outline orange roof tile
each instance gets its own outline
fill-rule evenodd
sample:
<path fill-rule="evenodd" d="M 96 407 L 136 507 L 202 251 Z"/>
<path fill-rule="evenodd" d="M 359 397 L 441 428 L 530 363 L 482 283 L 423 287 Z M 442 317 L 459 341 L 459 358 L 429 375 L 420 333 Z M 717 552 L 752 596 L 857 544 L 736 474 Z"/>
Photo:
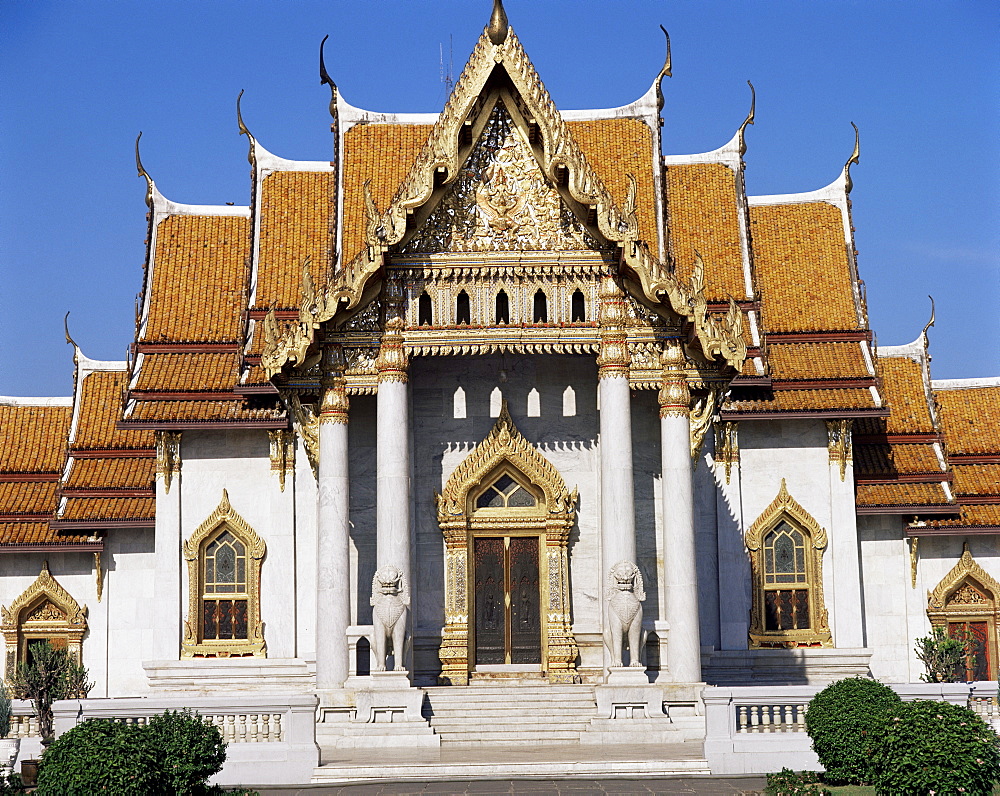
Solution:
<path fill-rule="evenodd" d="M 380 211 L 385 210 L 413 165 L 431 130 L 432 125 L 362 124 L 350 128 L 344 135 L 343 170 L 343 226 L 341 244 L 342 262 L 348 262 L 363 248 L 366 220 L 364 185 L 369 179 L 371 195 Z"/>
<path fill-rule="evenodd" d="M 907 357 L 880 357 L 879 361 L 883 384 L 883 393 L 891 412 L 886 429 L 888 434 L 915 433 L 932 433 L 936 431 L 928 404 L 924 383 L 922 366 L 917 362 Z"/>
<path fill-rule="evenodd" d="M 231 352 L 215 353 L 152 353 L 143 355 L 139 379 L 134 389 L 145 391 L 197 391 L 202 390 L 231 391 L 237 378 L 238 355 L 235 350 Z"/>
<path fill-rule="evenodd" d="M 909 473 L 932 473 L 940 471 L 940 464 L 932 444 L 925 443 L 911 444 L 854 444 L 855 475 L 873 477 L 880 475 L 890 476 Z"/>
<path fill-rule="evenodd" d="M 876 408 L 871 392 L 866 388 L 839 388 L 835 389 L 774 390 L 773 397 L 747 400 L 743 399 L 731 400 L 724 410 L 735 412 L 749 412 L 828 411 L 870 409 Z"/>
<path fill-rule="evenodd" d="M 696 251 L 701 254 L 705 268 L 705 295 L 709 300 L 748 299 L 744 275 L 737 200 L 738 183 L 736 174 L 723 163 L 670 165 L 665 170 L 667 205 L 667 225 L 671 251 L 677 274 L 686 279 L 690 278 Z"/>
<path fill-rule="evenodd" d="M 149 314 L 141 342 L 235 342 L 239 338 L 241 313 L 245 306 L 250 227 L 249 219 L 235 216 L 198 216 L 176 215 L 164 219 L 158 224 L 149 297 Z"/>
<path fill-rule="evenodd" d="M 927 523 L 930 527 L 943 528 L 954 528 L 958 534 L 963 528 L 972 527 L 991 527 L 1000 528 L 1000 504 L 988 504 L 984 505 L 969 505 L 961 506 L 960 516 L 956 518 L 936 519 Z"/>
<path fill-rule="evenodd" d="M 856 489 L 856 501 L 859 506 L 937 506 L 950 504 L 947 496 L 940 483 L 892 483 L 890 484 L 857 484 Z"/>
<path fill-rule="evenodd" d="M 281 410 L 268 408 L 250 408 L 244 401 L 232 400 L 194 400 L 190 401 L 137 401 L 135 409 L 127 421 L 148 423 L 159 422 L 191 422 L 278 421 L 282 420 Z"/>
<path fill-rule="evenodd" d="M 154 434 L 150 431 L 120 430 L 114 426 L 120 418 L 122 407 L 121 399 L 122 391 L 128 380 L 128 374 L 122 371 L 95 371 L 87 375 L 79 387 L 80 412 L 75 437 L 72 446 L 73 450 L 151 448 L 155 446 Z"/>
<path fill-rule="evenodd" d="M 68 501 L 65 512 L 60 516 L 60 522 L 105 520 L 114 521 L 154 519 L 155 513 L 155 498 L 89 498 Z"/>
<path fill-rule="evenodd" d="M 775 343 L 768 345 L 767 356 L 773 378 L 785 380 L 837 379 L 856 378 L 871 378 L 860 343 L 856 342 L 835 342 L 831 343 L 807 343 L 797 344 Z"/>
<path fill-rule="evenodd" d="M 57 483 L 53 482 L 0 482 L 0 514 L 51 514 L 55 507 L 55 499 Z"/>
<path fill-rule="evenodd" d="M 652 253 L 658 250 L 655 196 L 652 134 L 648 126 L 637 119 L 618 118 L 567 122 L 571 135 L 583 152 L 588 163 L 607 188 L 616 204 L 621 208 L 628 190 L 628 174 L 635 176 L 637 183 L 636 209 L 640 238 L 648 243 Z"/>
<path fill-rule="evenodd" d="M 95 459 L 74 459 L 68 478 L 63 482 L 63 487 L 73 489 L 81 488 L 102 489 L 141 489 L 152 488 L 155 475 L 155 460 L 151 458 L 95 458 Z"/>
<path fill-rule="evenodd" d="M 977 454 L 1000 453 L 1000 387 L 979 387 L 973 388 L 935 390 L 934 394 L 941 409 L 941 418 L 946 443 L 950 454 Z"/>
<path fill-rule="evenodd" d="M 58 533 L 50 527 L 47 522 L 0 522 L 0 545 L 29 544 L 33 545 L 44 544 L 69 544 L 87 542 L 90 536 L 89 532 L 80 534 L 74 534 Z"/>
<path fill-rule="evenodd" d="M 316 284 L 322 284 L 331 267 L 331 252 L 334 247 L 336 201 L 335 174 L 323 172 L 281 171 L 269 174 L 262 180 L 259 213 L 259 245 L 255 307 L 299 308 L 303 261 L 311 256 L 311 274 Z"/>
<path fill-rule="evenodd" d="M 803 204 L 750 206 L 751 235 L 758 283 L 763 296 L 763 322 L 768 332 L 788 332 L 860 329 L 854 298 L 854 286 L 849 263 L 841 210 L 823 201 Z"/>
<path fill-rule="evenodd" d="M 72 408 L 68 406 L 0 406 L 0 472 L 59 472 L 65 460 L 66 439 L 72 415 Z"/>
<path fill-rule="evenodd" d="M 958 495 L 1000 495 L 1000 464 L 974 464 L 972 465 L 953 465 L 954 477 L 954 489 Z"/>

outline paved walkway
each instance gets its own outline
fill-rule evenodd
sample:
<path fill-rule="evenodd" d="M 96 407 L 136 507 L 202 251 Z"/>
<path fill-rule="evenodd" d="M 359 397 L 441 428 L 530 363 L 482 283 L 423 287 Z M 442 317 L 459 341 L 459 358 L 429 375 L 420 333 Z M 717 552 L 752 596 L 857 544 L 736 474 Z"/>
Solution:
<path fill-rule="evenodd" d="M 754 776 L 739 777 L 709 777 L 657 779 L 596 779 L 577 777 L 566 777 L 557 779 L 479 780 L 462 780 L 404 783 L 381 782 L 342 786 L 300 786 L 260 789 L 261 796 L 404 796 L 414 796 L 426 794 L 463 796 L 468 793 L 477 796 L 524 794 L 528 796 L 647 796 L 651 794 L 698 794 L 702 796 L 755 796 L 763 791 L 766 778 Z"/>

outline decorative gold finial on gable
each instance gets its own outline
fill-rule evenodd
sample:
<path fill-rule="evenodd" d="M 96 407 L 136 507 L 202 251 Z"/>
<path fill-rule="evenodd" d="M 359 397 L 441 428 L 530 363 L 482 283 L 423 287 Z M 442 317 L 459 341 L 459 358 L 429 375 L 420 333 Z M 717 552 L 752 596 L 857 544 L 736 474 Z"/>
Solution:
<path fill-rule="evenodd" d="M 250 144 L 248 155 L 248 161 L 252 167 L 256 168 L 255 157 L 255 147 L 256 141 L 254 137 L 250 132 L 244 123 L 241 112 L 241 99 L 245 90 L 241 90 L 237 99 L 237 118 L 239 131 L 240 135 L 245 135 L 248 137 Z"/>
<path fill-rule="evenodd" d="M 498 46 L 504 43 L 507 37 L 509 30 L 509 23 L 503 5 L 502 0 L 494 0 L 493 9 L 487 31 L 488 37 L 493 44 Z"/>
<path fill-rule="evenodd" d="M 935 326 L 935 303 L 933 298 L 930 294 L 928 297 L 931 302 L 931 314 L 927 323 L 922 330 L 921 337 L 923 338 L 925 347 L 927 346 L 927 333 L 930 327 Z"/>
<path fill-rule="evenodd" d="M 853 182 L 850 173 L 850 168 L 851 164 L 858 164 L 860 151 L 859 148 L 859 131 L 857 125 L 851 122 L 855 132 L 855 142 L 854 149 L 844 168 L 845 178 L 846 182 L 845 187 L 845 192 L 849 194 L 853 187 Z"/>
<path fill-rule="evenodd" d="M 320 80 L 321 85 L 329 85 L 331 92 L 331 98 L 329 108 L 331 117 L 336 121 L 338 117 L 337 110 L 337 102 L 338 88 L 336 84 L 329 75 L 325 66 L 324 53 L 324 47 L 329 35 L 327 35 L 321 40 L 319 62 Z"/>
<path fill-rule="evenodd" d="M 748 79 L 747 83 L 751 91 L 751 106 L 748 114 L 746 118 L 739 128 L 739 150 L 741 158 L 746 153 L 745 132 L 747 125 L 754 125 L 755 115 L 755 90 L 751 82 Z"/>
<path fill-rule="evenodd" d="M 135 156 L 138 175 L 146 180 L 147 186 L 147 190 L 145 200 L 147 207 L 152 208 L 154 184 L 153 180 L 144 168 L 140 157 L 139 146 L 139 142 L 143 133 L 140 131 L 136 139 L 135 146 Z"/>
<path fill-rule="evenodd" d="M 663 77 L 672 77 L 672 60 L 669 34 L 663 25 L 659 26 L 665 37 L 666 48 L 665 61 L 659 76 L 662 80 Z"/>

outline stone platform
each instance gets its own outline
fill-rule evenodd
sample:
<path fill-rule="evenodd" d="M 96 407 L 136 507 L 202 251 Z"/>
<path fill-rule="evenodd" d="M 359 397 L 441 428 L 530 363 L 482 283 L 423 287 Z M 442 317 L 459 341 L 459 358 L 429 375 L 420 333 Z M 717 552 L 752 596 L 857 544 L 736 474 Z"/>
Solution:
<path fill-rule="evenodd" d="M 374 750 L 322 748 L 320 767 L 315 770 L 311 782 L 315 784 L 348 784 L 374 780 L 403 782 L 407 781 L 523 779 L 575 776 L 597 779 L 690 776 L 702 777 L 711 774 L 699 740 L 685 743 L 642 745 L 587 745 L 573 744 L 538 747 L 506 747 Z"/>

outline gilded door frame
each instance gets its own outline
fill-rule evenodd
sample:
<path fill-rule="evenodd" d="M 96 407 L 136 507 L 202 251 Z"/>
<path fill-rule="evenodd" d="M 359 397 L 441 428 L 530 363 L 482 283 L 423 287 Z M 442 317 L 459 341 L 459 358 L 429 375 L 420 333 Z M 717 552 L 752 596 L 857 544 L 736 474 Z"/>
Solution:
<path fill-rule="evenodd" d="M 557 469 L 517 431 L 504 402 L 495 425 L 485 439 L 456 467 L 437 500 L 438 521 L 445 540 L 445 624 L 440 651 L 442 684 L 467 685 L 473 656 L 470 620 L 474 600 L 472 546 L 475 536 L 536 536 L 540 538 L 539 569 L 542 615 L 542 670 L 551 682 L 572 682 L 576 677 L 577 646 L 571 630 L 568 560 L 568 538 L 576 519 L 577 491 L 570 493 Z M 505 470 L 536 496 L 536 506 L 529 509 L 474 510 L 476 498 Z"/>

